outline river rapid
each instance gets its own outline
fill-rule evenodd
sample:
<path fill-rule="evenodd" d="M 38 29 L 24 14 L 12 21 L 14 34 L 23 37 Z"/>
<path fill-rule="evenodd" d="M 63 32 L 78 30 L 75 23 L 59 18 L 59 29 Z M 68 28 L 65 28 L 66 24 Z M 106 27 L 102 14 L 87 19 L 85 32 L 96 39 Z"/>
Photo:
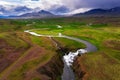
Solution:
<path fill-rule="evenodd" d="M 63 36 L 60 32 L 58 35 L 59 36 L 49 35 L 44 35 L 38 34 L 29 30 L 25 30 L 27 31 L 23 31 L 25 32 L 35 36 L 39 36 L 50 37 L 61 37 L 76 41 L 82 43 L 86 45 L 86 48 L 84 49 L 79 49 L 75 52 L 69 52 L 67 55 L 66 52 L 64 56 L 63 57 L 64 66 L 63 71 L 62 77 L 61 75 L 62 80 L 75 80 L 75 76 L 73 71 L 71 67 L 73 62 L 74 62 L 75 58 L 79 55 L 82 55 L 86 53 L 93 52 L 97 51 L 97 50 L 96 46 L 95 46 L 89 42 L 86 41 L 81 39 L 68 36 L 64 35 Z"/>

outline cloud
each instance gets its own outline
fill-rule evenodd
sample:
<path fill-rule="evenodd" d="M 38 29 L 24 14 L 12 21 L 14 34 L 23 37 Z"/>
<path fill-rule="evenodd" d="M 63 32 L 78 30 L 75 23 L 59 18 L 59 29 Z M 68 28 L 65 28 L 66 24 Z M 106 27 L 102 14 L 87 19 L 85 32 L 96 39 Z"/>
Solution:
<path fill-rule="evenodd" d="M 80 8 L 80 7 L 87 8 L 110 8 L 118 6 L 120 6 L 120 0 L 77 0 L 76 6 Z"/>
<path fill-rule="evenodd" d="M 29 5 L 30 7 L 34 7 L 38 6 L 38 7 L 42 6 L 46 7 L 56 5 L 63 5 L 69 7 L 71 9 L 79 8 L 84 7 L 82 8 L 91 7 L 93 8 L 98 7 L 104 7 L 105 8 L 115 6 L 120 6 L 120 0 L 0 0 L 0 3 L 3 4 L 11 4 L 16 5 L 14 4 L 25 5 Z"/>
<path fill-rule="evenodd" d="M 118 6 L 120 6 L 120 0 L 0 0 L 0 5 L 5 5 L 5 6 L 9 5 L 20 6 L 26 6 L 30 8 L 36 8 L 38 7 L 42 9 L 47 10 L 54 11 L 59 13 L 60 12 L 66 13 L 67 11 L 69 12 L 73 12 L 71 11 L 75 12 L 79 11 L 83 12 L 89 9 L 94 8 L 110 8 Z M 83 10 L 84 9 L 86 10 Z"/>
<path fill-rule="evenodd" d="M 6 1 L 0 1 L 0 5 L 9 5 L 12 4 Z"/>
<path fill-rule="evenodd" d="M 30 0 L 33 1 L 40 1 L 38 0 Z"/>
<path fill-rule="evenodd" d="M 79 8 L 81 9 L 77 9 L 72 11 L 68 13 L 66 13 L 70 15 L 75 14 L 82 13 L 90 10 L 92 8 Z"/>
<path fill-rule="evenodd" d="M 75 5 L 76 5 L 76 1 L 79 1 L 77 0 L 0 0 L 0 3 L 3 3 L 3 1 L 12 5 L 24 5 L 32 8 L 39 7 L 43 9 L 47 9 L 54 8 L 53 6 L 59 6 L 57 7 L 64 6 L 65 6 L 71 10 L 76 8 Z"/>

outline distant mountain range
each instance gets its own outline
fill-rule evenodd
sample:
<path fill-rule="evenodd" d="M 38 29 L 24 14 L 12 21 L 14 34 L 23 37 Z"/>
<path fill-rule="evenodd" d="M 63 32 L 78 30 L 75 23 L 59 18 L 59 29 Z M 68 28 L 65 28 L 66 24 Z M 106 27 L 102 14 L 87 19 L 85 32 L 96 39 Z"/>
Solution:
<path fill-rule="evenodd" d="M 93 9 L 88 11 L 84 13 L 75 14 L 74 16 L 120 16 L 120 7 L 114 7 L 116 8 L 106 9 Z"/>
<path fill-rule="evenodd" d="M 43 10 L 42 10 L 39 8 L 32 9 L 25 6 L 16 6 L 18 7 L 14 6 L 4 6 L 0 5 L 0 18 L 44 18 L 48 17 L 46 18 L 52 17 L 56 17 L 56 15 L 51 13 L 51 12 Z"/>
<path fill-rule="evenodd" d="M 17 17 L 24 18 L 46 18 L 55 17 L 57 16 L 47 11 L 43 10 L 42 10 L 38 12 L 27 13 L 19 16 Z"/>
<path fill-rule="evenodd" d="M 52 13 L 48 11 L 42 10 L 39 8 L 32 9 L 25 6 L 4 6 L 0 5 L 0 18 L 43 18 L 58 17 L 62 17 L 59 15 L 57 15 Z M 120 7 L 114 7 L 116 8 L 106 9 L 99 9 L 101 8 L 97 9 L 93 9 L 88 11 L 84 13 L 80 13 L 72 15 L 73 16 L 120 16 Z M 57 11 L 54 13 L 57 13 L 58 10 L 59 12 L 59 10 L 63 12 L 67 12 L 67 10 L 69 14 L 69 12 L 66 8 L 62 7 L 54 10 L 55 11 Z M 64 15 L 62 16 L 67 16 L 68 15 Z"/>

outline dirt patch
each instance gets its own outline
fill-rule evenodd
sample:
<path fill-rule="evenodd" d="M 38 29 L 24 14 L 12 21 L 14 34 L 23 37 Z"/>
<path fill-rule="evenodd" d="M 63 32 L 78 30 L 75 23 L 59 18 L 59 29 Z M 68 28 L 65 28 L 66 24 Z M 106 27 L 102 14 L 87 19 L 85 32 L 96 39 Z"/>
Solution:
<path fill-rule="evenodd" d="M 104 45 L 109 48 L 117 50 L 120 50 L 120 41 L 118 40 L 108 40 L 102 43 L 104 44 Z"/>
<path fill-rule="evenodd" d="M 8 80 L 5 78 L 7 78 L 9 74 L 17 68 L 24 64 L 24 63 L 33 59 L 37 58 L 43 54 L 44 50 L 44 49 L 36 45 L 37 46 L 34 46 L 28 50 L 25 54 L 26 55 L 24 55 L 17 60 L 14 64 L 15 65 L 13 65 L 5 72 L 1 78 L 3 80 Z"/>
<path fill-rule="evenodd" d="M 26 50 L 23 48 L 16 49 L 8 44 L 7 43 L 5 40 L 1 39 L 0 40 L 0 72 L 4 71 L 7 67 L 19 58 L 21 54 Z"/>
<path fill-rule="evenodd" d="M 36 45 L 37 46 L 32 47 L 30 50 L 29 49 L 27 53 L 28 53 L 22 60 L 24 61 L 32 59 L 37 58 L 43 54 L 45 50 L 43 50 L 45 49 L 41 47 Z"/>

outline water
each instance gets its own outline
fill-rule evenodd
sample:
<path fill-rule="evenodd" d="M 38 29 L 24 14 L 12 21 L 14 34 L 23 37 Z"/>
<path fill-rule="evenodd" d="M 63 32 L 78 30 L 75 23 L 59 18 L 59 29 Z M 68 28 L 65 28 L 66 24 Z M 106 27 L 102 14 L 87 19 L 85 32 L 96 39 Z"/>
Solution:
<path fill-rule="evenodd" d="M 80 54 L 81 55 L 88 52 L 86 51 L 88 50 L 82 49 L 80 49 L 75 52 L 69 52 L 69 54 L 67 56 L 66 53 L 63 57 L 64 67 L 62 76 L 62 80 L 75 80 L 75 78 L 73 70 L 71 68 L 72 64 L 77 56 Z"/>
<path fill-rule="evenodd" d="M 69 53 L 67 56 L 66 53 L 63 57 L 64 66 L 63 71 L 62 77 L 61 75 L 62 80 L 75 80 L 74 72 L 73 71 L 71 67 L 73 62 L 74 62 L 75 57 L 79 55 L 78 54 L 82 55 L 82 54 L 90 52 L 94 52 L 98 50 L 97 49 L 96 46 L 95 46 L 88 42 L 87 41 L 72 37 L 63 35 L 62 35 L 60 32 L 58 36 L 48 35 L 41 35 L 34 32 L 29 31 L 31 30 L 27 30 L 23 32 L 26 32 L 32 35 L 37 36 L 53 37 L 62 37 L 72 40 L 82 43 L 86 45 L 86 48 L 84 49 L 80 49 L 75 52 L 69 52 Z"/>
<path fill-rule="evenodd" d="M 75 80 L 75 78 L 74 73 L 70 66 L 69 67 L 63 59 L 64 63 L 64 65 L 62 77 L 62 80 Z"/>
<path fill-rule="evenodd" d="M 75 52 L 69 52 L 69 53 L 67 56 L 66 53 L 63 57 L 64 67 L 62 76 L 62 80 L 75 80 L 75 76 L 73 71 L 71 67 L 73 62 L 74 62 L 75 57 L 79 55 L 78 54 L 82 55 L 82 54 L 90 52 L 94 52 L 98 50 L 97 49 L 95 46 L 88 42 L 77 38 L 66 36 L 62 36 L 65 38 L 77 41 L 78 42 L 82 43 L 86 45 L 86 48 L 84 49 L 80 49 Z"/>

